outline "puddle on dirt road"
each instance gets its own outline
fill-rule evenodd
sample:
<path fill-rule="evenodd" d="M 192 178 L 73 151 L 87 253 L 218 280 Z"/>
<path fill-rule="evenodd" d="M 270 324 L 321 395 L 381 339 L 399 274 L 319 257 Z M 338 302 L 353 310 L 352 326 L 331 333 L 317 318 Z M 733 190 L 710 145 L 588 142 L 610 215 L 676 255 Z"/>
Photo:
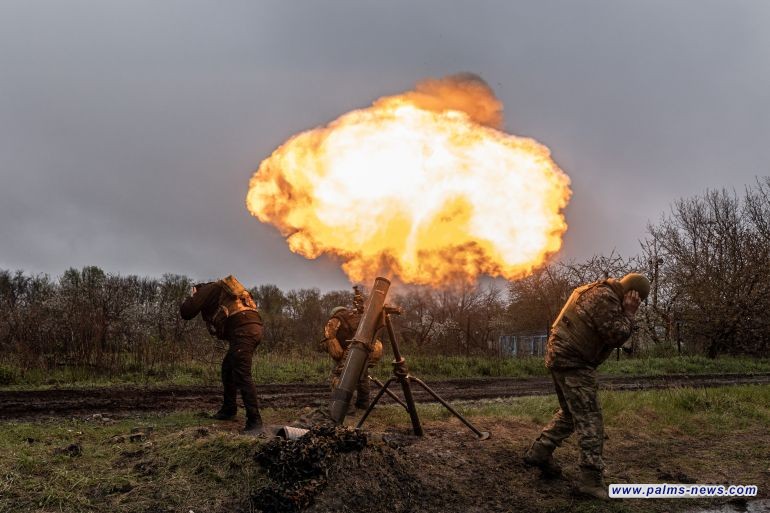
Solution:
<path fill-rule="evenodd" d="M 765 513 L 770 512 L 770 499 L 758 499 L 760 500 L 735 501 L 719 506 L 709 507 L 705 509 L 699 509 L 687 510 L 687 513 Z"/>

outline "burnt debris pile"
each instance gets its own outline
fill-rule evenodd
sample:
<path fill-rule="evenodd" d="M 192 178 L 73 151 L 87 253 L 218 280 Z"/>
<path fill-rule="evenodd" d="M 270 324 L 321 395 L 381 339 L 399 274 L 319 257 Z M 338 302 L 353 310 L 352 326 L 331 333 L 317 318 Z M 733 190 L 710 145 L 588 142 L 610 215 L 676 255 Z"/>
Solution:
<path fill-rule="evenodd" d="M 326 484 L 329 471 L 342 454 L 360 451 L 369 444 L 365 433 L 340 426 L 333 427 L 316 427 L 300 438 L 295 440 L 273 439 L 262 446 L 255 455 L 255 461 L 266 471 L 271 483 L 257 491 L 251 498 L 253 508 L 266 513 L 295 512 L 307 507 Z"/>

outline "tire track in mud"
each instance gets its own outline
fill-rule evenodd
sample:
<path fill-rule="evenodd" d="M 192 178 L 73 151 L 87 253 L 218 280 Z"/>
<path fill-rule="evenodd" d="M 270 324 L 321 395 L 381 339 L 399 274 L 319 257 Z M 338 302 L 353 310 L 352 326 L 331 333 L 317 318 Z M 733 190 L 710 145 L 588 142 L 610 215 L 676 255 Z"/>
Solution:
<path fill-rule="evenodd" d="M 0 391 L 0 419 L 24 419 L 38 417 L 103 413 L 217 409 L 221 400 L 221 386 L 134 387 L 130 386 L 86 389 L 59 389 L 24 391 Z M 498 398 L 553 394 L 553 386 L 549 377 L 531 378 L 481 378 L 426 381 L 431 388 L 448 401 L 468 401 Z M 657 376 L 606 376 L 599 379 L 600 389 L 622 391 L 685 387 L 713 387 L 748 384 L 770 384 L 770 373 L 750 374 L 661 375 Z M 261 406 L 277 408 L 296 408 L 328 402 L 330 392 L 326 384 L 270 384 L 257 386 Z M 432 398 L 417 385 L 412 385 L 417 402 L 433 402 Z M 400 388 L 396 382 L 390 387 L 400 396 Z M 394 402 L 386 396 L 382 400 L 385 404 Z M 373 393 L 378 386 L 372 385 Z"/>

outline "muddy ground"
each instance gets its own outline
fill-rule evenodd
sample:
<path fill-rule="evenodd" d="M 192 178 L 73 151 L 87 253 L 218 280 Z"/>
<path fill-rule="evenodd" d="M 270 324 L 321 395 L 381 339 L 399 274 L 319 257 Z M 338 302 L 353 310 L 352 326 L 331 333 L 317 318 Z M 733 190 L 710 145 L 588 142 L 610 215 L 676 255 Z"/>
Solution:
<path fill-rule="evenodd" d="M 156 388 L 138 387 L 119 387 L 84 389 L 56 389 L 32 391 L 0 391 L 0 419 L 25 419 L 43 416 L 82 415 L 93 413 L 103 413 L 217 409 L 221 400 L 221 386 L 193 386 Z M 437 381 L 427 383 L 447 401 L 553 394 L 553 386 L 549 378 L 487 378 Z M 600 388 L 608 390 L 638 390 L 677 387 L 712 387 L 730 385 L 770 383 L 770 373 L 748 375 L 718 374 L 692 376 L 678 375 L 648 376 L 622 376 L 604 377 L 600 379 Z M 262 385 L 257 387 L 262 406 L 276 408 L 292 408 L 323 403 L 329 399 L 329 387 L 319 384 L 283 384 L 279 385 Z M 415 385 L 415 397 L 418 402 L 431 402 L 432 398 Z M 384 397 L 384 403 L 390 403 L 391 399 Z"/>
<path fill-rule="evenodd" d="M 746 501 L 742 499 L 656 500 L 616 500 L 601 502 L 574 496 L 570 482 L 577 476 L 577 448 L 573 440 L 556 453 L 565 466 L 565 476 L 557 479 L 544 479 L 539 472 L 524 465 L 521 456 L 529 440 L 537 435 L 538 428 L 530 423 L 511 420 L 500 421 L 491 426 L 494 436 L 487 441 L 477 441 L 456 421 L 426 423 L 426 437 L 413 437 L 403 428 L 369 433 L 369 443 L 361 450 L 350 450 L 337 455 L 309 482 L 311 487 L 288 492 L 287 497 L 297 497 L 303 504 L 300 511 L 317 513 L 328 512 L 407 513 L 411 512 L 440 513 L 601 511 L 622 512 L 658 512 L 695 511 L 724 506 L 725 511 L 746 511 L 749 504 L 754 512 L 770 509 L 770 501 Z M 607 483 L 650 482 L 709 483 L 730 483 L 732 475 L 726 470 L 713 465 L 699 465 L 682 460 L 680 452 L 685 446 L 692 456 L 710 455 L 747 442 L 745 433 L 739 438 L 727 437 L 719 442 L 686 440 L 665 433 L 653 440 L 647 434 L 636 437 L 610 430 L 609 436 L 619 438 L 608 445 L 605 455 L 608 465 L 606 476 Z M 268 513 L 295 511 L 287 504 L 265 499 L 266 495 L 258 493 L 244 511 L 264 511 Z M 770 484 L 770 468 L 758 468 L 747 473 L 744 469 L 742 478 L 756 484 L 766 493 Z M 762 433 L 752 433 L 758 439 Z"/>
<path fill-rule="evenodd" d="M 490 440 L 480 441 L 456 419 L 444 417 L 441 408 L 426 405 L 420 408 L 426 435 L 420 438 L 411 436 L 406 415 L 398 407 L 378 408 L 365 427 L 366 444 L 353 436 L 342 450 L 323 443 L 307 448 L 312 457 L 291 469 L 291 457 L 271 452 L 275 464 L 271 471 L 259 456 L 272 440 L 239 435 L 243 418 L 219 423 L 192 411 L 182 413 L 93 415 L 64 418 L 37 417 L 31 422 L 7 421 L 0 459 L 0 513 L 22 511 L 33 513 L 104 511 L 171 513 L 327 512 L 406 513 L 523 512 L 706 513 L 758 512 L 770 510 L 770 437 L 766 436 L 770 386 L 750 386 L 700 390 L 684 388 L 660 394 L 630 392 L 604 394 L 607 439 L 605 443 L 606 479 L 608 483 L 666 483 L 749 484 L 759 486 L 758 500 L 728 499 L 613 500 L 605 503 L 574 496 L 571 481 L 577 476 L 578 446 L 574 436 L 556 454 L 566 471 L 563 479 L 545 480 L 537 470 L 525 467 L 520 457 L 555 407 L 554 399 L 494 399 L 464 402 L 463 410 L 478 427 L 492 432 Z M 266 411 L 270 423 L 282 425 L 296 419 L 296 408 Z M 355 416 L 345 422 L 355 426 Z"/>

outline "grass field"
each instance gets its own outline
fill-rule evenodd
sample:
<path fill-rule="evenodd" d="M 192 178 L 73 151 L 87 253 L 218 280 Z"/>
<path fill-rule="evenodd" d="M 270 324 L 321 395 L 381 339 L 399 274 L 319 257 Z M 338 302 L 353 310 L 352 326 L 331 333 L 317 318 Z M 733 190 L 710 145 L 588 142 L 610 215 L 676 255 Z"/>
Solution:
<path fill-rule="evenodd" d="M 114 420 L 98 416 L 37 422 L 9 422 L 0 427 L 0 512 L 88 512 L 99 511 L 146 512 L 176 511 L 213 512 L 249 510 L 247 497 L 264 483 L 266 477 L 252 459 L 261 440 L 236 434 L 240 423 L 216 423 L 191 413 L 177 413 L 169 415 L 138 416 Z M 672 482 L 690 477 L 698 482 L 727 482 L 759 485 L 761 498 L 770 496 L 769 439 L 766 435 L 770 417 L 770 386 L 741 386 L 711 389 L 677 389 L 658 391 L 601 393 L 608 437 L 605 447 L 608 482 Z M 426 442 L 433 444 L 424 457 L 448 457 L 449 450 L 464 452 L 461 460 L 471 465 L 476 459 L 508 457 L 514 463 L 556 407 L 555 396 L 459 403 L 458 408 L 480 426 L 491 429 L 494 437 L 488 442 L 471 442 L 461 426 L 437 405 L 420 405 L 420 414 L 429 432 L 458 432 L 459 444 L 435 435 Z M 577 501 L 565 494 L 537 484 L 537 475 L 514 464 L 509 474 L 499 474 L 509 497 L 535 495 L 530 511 L 542 512 L 563 510 L 632 512 L 677 511 L 692 507 L 692 501 L 615 501 L 608 507 Z M 367 427 L 373 431 L 408 426 L 408 417 L 396 406 L 377 409 Z M 571 439 L 557 455 L 571 469 L 577 461 L 577 444 Z M 266 421 L 279 425 L 296 417 L 297 411 L 265 410 Z M 373 503 L 374 512 L 383 508 Z"/>
<path fill-rule="evenodd" d="M 115 375 L 100 373 L 92 369 L 72 367 L 49 370 L 32 370 L 24 372 L 12 365 L 0 363 L 0 389 L 17 389 L 57 387 L 94 387 L 118 385 L 202 385 L 219 383 L 219 361 L 222 355 L 215 355 L 209 363 L 195 362 L 172 365 L 149 372 L 126 372 Z M 429 380 L 482 377 L 526 377 L 547 375 L 542 357 L 511 358 L 444 356 L 410 356 L 408 360 L 409 369 Z M 697 356 L 678 357 L 622 358 L 618 361 L 611 358 L 600 367 L 600 373 L 607 375 L 659 375 L 664 374 L 749 373 L 770 372 L 770 360 L 744 357 L 724 357 L 713 359 Z M 257 383 L 322 383 L 327 381 L 332 364 L 331 360 L 323 354 L 316 354 L 288 356 L 266 353 L 258 350 L 255 356 L 253 374 Z M 374 374 L 386 379 L 391 373 L 390 360 L 387 356 L 374 368 Z"/>

